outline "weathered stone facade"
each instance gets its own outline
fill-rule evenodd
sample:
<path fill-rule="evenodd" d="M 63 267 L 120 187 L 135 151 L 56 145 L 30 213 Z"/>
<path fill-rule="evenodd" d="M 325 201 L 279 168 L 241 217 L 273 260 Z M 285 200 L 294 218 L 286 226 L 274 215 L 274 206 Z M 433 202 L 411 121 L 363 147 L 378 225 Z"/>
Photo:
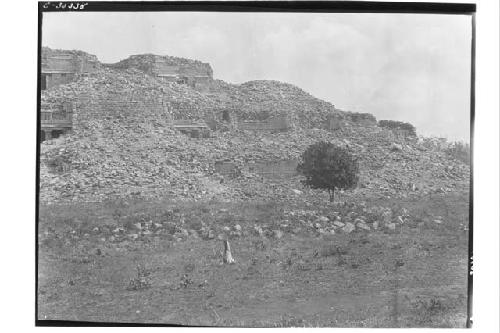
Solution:
<path fill-rule="evenodd" d="M 236 177 L 241 174 L 241 171 L 238 165 L 238 164 L 231 160 L 220 160 L 215 162 L 214 167 L 215 172 L 221 175 L 228 177 Z"/>
<path fill-rule="evenodd" d="M 264 160 L 266 159 L 258 160 L 251 160 L 245 162 L 227 159 L 225 160 L 220 160 L 215 162 L 214 167 L 215 172 L 226 177 L 238 177 L 243 171 L 248 174 L 252 174 L 269 179 L 277 179 L 293 177 L 298 175 L 297 166 L 299 161 L 295 159 L 288 159 L 282 160 L 276 159 Z"/>
<path fill-rule="evenodd" d="M 268 160 L 252 161 L 246 164 L 244 169 L 248 172 L 256 174 L 266 178 L 283 178 L 292 177 L 298 175 L 297 169 L 298 161 L 294 159 L 288 160 Z"/>
<path fill-rule="evenodd" d="M 278 132 L 283 131 L 287 131 L 291 126 L 290 122 L 286 116 L 278 116 L 276 117 L 272 117 L 268 119 L 261 121 L 242 121 L 238 123 L 238 129 L 242 130 L 263 131 Z"/>
<path fill-rule="evenodd" d="M 398 128 L 400 129 L 392 129 L 392 131 L 396 137 L 396 138 L 403 139 L 404 139 L 415 136 L 411 133 L 411 131 L 407 129 L 402 129 Z"/>
<path fill-rule="evenodd" d="M 377 121 L 375 117 L 372 114 L 368 113 L 346 112 L 346 117 L 352 124 L 360 126 L 369 127 L 377 126 Z"/>
<path fill-rule="evenodd" d="M 340 114 L 336 113 L 332 113 L 327 116 L 327 118 L 325 122 L 325 126 L 326 130 L 333 131 L 337 130 L 341 128 L 345 125 L 345 121 L 343 117 Z"/>
<path fill-rule="evenodd" d="M 203 92 L 208 91 L 213 80 L 213 71 L 209 64 L 182 58 L 167 56 L 161 56 L 149 54 L 143 55 L 135 55 L 130 57 L 115 64 L 108 65 L 109 67 L 121 69 L 132 68 L 138 69 L 148 74 L 159 78 L 165 81 L 188 85 L 192 88 Z"/>
<path fill-rule="evenodd" d="M 82 74 L 95 72 L 99 68 L 100 64 L 96 57 L 80 51 L 54 50 L 43 46 L 42 51 L 41 88 L 41 90 L 45 90 L 49 88 L 74 81 L 78 74 Z"/>
<path fill-rule="evenodd" d="M 42 142 L 53 138 L 57 138 L 61 135 L 70 132 L 73 126 L 73 115 L 75 112 L 74 108 L 75 108 L 74 104 L 70 102 L 65 102 L 55 106 L 55 109 L 53 104 L 49 109 L 47 106 L 41 110 L 41 128 L 40 139 Z"/>
<path fill-rule="evenodd" d="M 206 138 L 210 136 L 210 129 L 204 121 L 177 120 L 173 120 L 173 127 L 177 130 L 184 134 L 188 135 L 193 138 Z"/>

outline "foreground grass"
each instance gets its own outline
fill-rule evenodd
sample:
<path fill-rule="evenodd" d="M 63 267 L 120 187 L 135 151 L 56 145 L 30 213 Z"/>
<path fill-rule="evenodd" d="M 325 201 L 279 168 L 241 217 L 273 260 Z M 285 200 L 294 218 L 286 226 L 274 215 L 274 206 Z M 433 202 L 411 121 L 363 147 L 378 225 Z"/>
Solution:
<path fill-rule="evenodd" d="M 244 227 L 256 224 L 280 226 L 285 210 L 301 208 L 315 209 L 326 215 L 329 210 L 342 207 L 319 206 L 309 207 L 286 204 L 256 202 L 236 203 L 206 202 L 202 203 L 132 202 L 115 201 L 102 204 L 46 206 L 40 208 L 40 233 L 50 230 L 57 237 L 41 238 L 39 250 L 39 319 L 157 323 L 212 326 L 252 326 L 275 327 L 289 326 L 330 327 L 464 327 L 466 318 L 467 235 L 460 226 L 468 219 L 467 198 L 464 194 L 425 198 L 417 202 L 393 201 L 384 205 L 404 206 L 413 214 L 415 222 L 392 231 L 355 232 L 350 234 L 319 235 L 312 232 L 285 232 L 282 238 L 245 233 L 230 240 L 236 265 L 221 265 L 222 242 L 216 238 L 207 241 L 191 234 L 182 241 L 158 236 L 112 242 L 92 232 L 96 226 L 124 227 L 141 220 L 174 220 L 181 211 L 184 226 L 200 221 L 232 226 L 238 224 Z M 147 271 L 148 283 L 142 288 L 130 289 L 130 280 L 136 278 L 138 265 Z M 442 225 L 428 222 L 431 216 L 441 215 L 445 221 Z"/>

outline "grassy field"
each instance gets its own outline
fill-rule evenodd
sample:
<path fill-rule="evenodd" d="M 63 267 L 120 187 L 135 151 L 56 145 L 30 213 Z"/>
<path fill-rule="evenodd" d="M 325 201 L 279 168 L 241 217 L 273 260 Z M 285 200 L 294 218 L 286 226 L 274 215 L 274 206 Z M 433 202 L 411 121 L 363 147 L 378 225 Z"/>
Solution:
<path fill-rule="evenodd" d="M 407 208 L 413 220 L 395 230 L 357 231 L 352 233 L 319 234 L 313 230 L 297 228 L 294 220 L 283 222 L 285 211 L 304 207 L 256 202 L 234 203 L 110 202 L 99 204 L 80 204 L 41 206 L 39 224 L 38 297 L 38 319 L 107 322 L 161 323 L 185 325 L 223 326 L 394 327 L 465 327 L 467 295 L 467 253 L 468 235 L 462 226 L 468 222 L 468 198 L 466 192 L 423 198 L 419 200 L 391 200 L 390 206 Z M 236 264 L 222 265 L 222 241 L 217 238 L 207 239 L 200 230 L 200 222 L 234 227 L 238 223 L 242 228 L 242 235 L 230 236 L 232 252 Z M 162 223 L 167 232 L 129 236 L 138 220 Z M 252 231 L 253 225 L 263 225 L 265 230 L 281 229 L 284 235 L 276 236 L 269 232 L 259 235 Z M 337 207 L 326 204 L 310 208 L 325 214 Z M 121 228 L 127 236 L 113 237 L 116 228 Z M 180 223 L 190 232 L 179 233 L 175 226 Z M 443 223 L 434 223 L 430 217 L 442 216 Z M 381 205 L 376 200 L 368 201 L 367 205 Z"/>

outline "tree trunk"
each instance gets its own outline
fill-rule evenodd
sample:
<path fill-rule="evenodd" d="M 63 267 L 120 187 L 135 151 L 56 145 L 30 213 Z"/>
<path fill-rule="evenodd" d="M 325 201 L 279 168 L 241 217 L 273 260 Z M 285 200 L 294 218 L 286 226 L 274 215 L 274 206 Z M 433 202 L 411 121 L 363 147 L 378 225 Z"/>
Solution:
<path fill-rule="evenodd" d="M 231 264 L 234 263 L 234 260 L 231 253 L 230 246 L 228 240 L 224 240 L 224 247 L 223 262 L 227 264 Z"/>

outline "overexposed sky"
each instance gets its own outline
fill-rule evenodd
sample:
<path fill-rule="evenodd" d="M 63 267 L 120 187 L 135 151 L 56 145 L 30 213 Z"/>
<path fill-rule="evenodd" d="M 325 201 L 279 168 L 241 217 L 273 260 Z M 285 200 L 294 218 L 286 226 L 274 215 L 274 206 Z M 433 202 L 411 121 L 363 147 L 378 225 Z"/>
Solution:
<path fill-rule="evenodd" d="M 116 62 L 134 54 L 150 53 L 183 57 L 209 62 L 214 70 L 214 77 L 233 83 L 242 83 L 250 80 L 269 79 L 292 83 L 319 98 L 332 102 L 336 107 L 346 110 L 372 113 L 379 119 L 392 119 L 411 122 L 420 134 L 442 136 L 454 140 L 469 140 L 470 106 L 471 16 L 407 14 L 265 13 L 155 12 L 118 13 L 64 12 L 60 13 L 44 13 L 42 27 L 43 45 L 55 48 L 82 50 L 97 56 L 101 62 Z"/>

